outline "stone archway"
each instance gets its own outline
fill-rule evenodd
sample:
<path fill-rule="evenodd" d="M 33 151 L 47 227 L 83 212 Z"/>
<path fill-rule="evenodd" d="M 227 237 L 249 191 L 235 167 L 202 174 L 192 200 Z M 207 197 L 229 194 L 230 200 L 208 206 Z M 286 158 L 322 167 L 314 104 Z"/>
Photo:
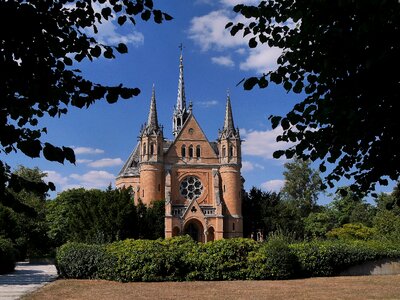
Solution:
<path fill-rule="evenodd" d="M 186 234 L 192 237 L 192 239 L 198 242 L 204 242 L 204 231 L 203 226 L 200 221 L 196 220 L 197 219 L 192 219 L 187 222 L 184 227 L 184 234 Z"/>

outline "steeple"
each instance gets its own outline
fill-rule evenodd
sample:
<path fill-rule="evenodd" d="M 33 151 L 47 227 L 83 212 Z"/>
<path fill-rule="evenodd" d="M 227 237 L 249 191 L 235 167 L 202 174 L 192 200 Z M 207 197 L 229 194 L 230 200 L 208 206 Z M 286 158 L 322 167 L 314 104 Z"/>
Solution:
<path fill-rule="evenodd" d="M 184 83 L 183 66 L 183 59 L 182 50 L 184 46 L 180 45 L 181 52 L 180 57 L 179 72 L 178 89 L 177 102 L 174 108 L 173 117 L 173 135 L 176 137 L 180 131 L 184 123 L 191 112 L 191 104 L 188 111 L 186 104 L 186 100 Z"/>
<path fill-rule="evenodd" d="M 178 93 L 176 107 L 177 110 L 186 110 L 186 100 L 184 84 L 183 67 L 183 62 L 182 49 L 181 52 L 180 59 L 179 72 L 178 91 Z"/>
<path fill-rule="evenodd" d="M 155 88 L 153 83 L 151 100 L 149 113 L 147 122 L 144 127 L 142 131 L 142 134 L 159 134 L 162 130 L 159 125 L 158 122 L 157 111 L 156 107 Z"/>
<path fill-rule="evenodd" d="M 223 128 L 220 132 L 219 134 L 219 138 L 238 138 L 239 136 L 239 130 L 234 128 L 234 124 L 232 111 L 230 97 L 229 91 L 228 90 L 227 95 L 224 124 Z"/>

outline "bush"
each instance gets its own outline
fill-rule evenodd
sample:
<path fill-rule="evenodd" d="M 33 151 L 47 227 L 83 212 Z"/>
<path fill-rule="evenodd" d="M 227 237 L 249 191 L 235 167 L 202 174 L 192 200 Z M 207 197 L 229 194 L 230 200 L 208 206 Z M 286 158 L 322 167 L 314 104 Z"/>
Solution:
<path fill-rule="evenodd" d="M 320 276 L 330 276 L 335 275 L 348 267 L 369 261 L 384 258 L 391 258 L 400 257 L 400 250 L 399 245 L 388 243 L 383 243 L 379 241 L 359 241 L 355 240 L 346 242 L 337 240 L 338 241 L 318 241 L 298 243 L 289 246 L 299 261 L 301 270 L 298 275 L 307 277 Z"/>
<path fill-rule="evenodd" d="M 91 245 L 79 243 L 67 243 L 59 248 L 56 255 L 56 265 L 59 276 L 63 278 L 90 279 L 113 279 L 114 266 L 116 261 L 114 257 L 107 252 L 105 246 L 101 245 Z"/>
<path fill-rule="evenodd" d="M 189 237 L 180 237 L 164 240 L 128 240 L 112 243 L 107 247 L 107 251 L 116 258 L 116 263 L 114 271 L 114 279 L 125 282 L 134 281 L 160 281 L 181 280 L 185 279 L 185 275 L 189 271 L 187 262 L 184 258 L 187 253 L 193 253 L 193 249 L 197 247 L 196 243 Z"/>
<path fill-rule="evenodd" d="M 258 249 L 249 253 L 249 279 L 286 279 L 294 277 L 298 268 L 297 258 L 292 252 L 286 239 L 282 237 L 273 237 L 266 243 L 265 243 Z"/>
<path fill-rule="evenodd" d="M 258 243 L 250 239 L 239 238 L 214 241 L 204 244 L 196 243 L 189 237 L 178 237 L 165 240 L 128 240 L 116 242 L 108 245 L 89 245 L 77 243 L 67 243 L 57 251 L 56 262 L 58 271 L 61 277 L 68 278 L 111 279 L 125 282 L 136 281 L 169 281 L 192 280 L 234 280 L 257 279 L 282 279 L 315 276 L 329 276 L 337 274 L 348 267 L 368 261 L 384 258 L 400 258 L 400 244 L 378 241 L 346 240 L 318 241 L 290 244 L 287 238 L 279 235 L 271 236 L 267 243 Z"/>
<path fill-rule="evenodd" d="M 237 238 L 233 239 L 218 240 L 204 244 L 199 244 L 194 253 L 187 254 L 185 259 L 189 261 L 188 264 L 191 268 L 191 272 L 187 276 L 187 280 L 231 280 L 246 279 L 248 276 L 247 258 L 250 251 L 254 251 L 259 247 L 258 243 L 251 239 Z"/>
<path fill-rule="evenodd" d="M 11 241 L 2 237 L 0 237 L 0 274 L 8 273 L 13 271 L 15 267 L 15 264 L 16 252 Z"/>

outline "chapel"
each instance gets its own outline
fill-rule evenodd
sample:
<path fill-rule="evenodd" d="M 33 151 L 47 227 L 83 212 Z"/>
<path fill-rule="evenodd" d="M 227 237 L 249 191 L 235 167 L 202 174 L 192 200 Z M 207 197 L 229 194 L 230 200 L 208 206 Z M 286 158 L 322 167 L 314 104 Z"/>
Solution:
<path fill-rule="evenodd" d="M 187 105 L 185 92 L 183 58 L 181 53 L 180 58 L 177 100 L 173 110 L 172 121 L 172 130 L 173 140 L 164 138 L 163 126 L 158 123 L 155 88 L 153 87 L 147 123 L 143 125 L 140 131 L 137 144 L 116 178 L 116 186 L 120 188 L 125 187 L 132 187 L 135 201 L 141 200 L 144 204 L 149 205 L 156 200 L 165 200 L 165 238 L 186 234 L 189 234 L 195 241 L 204 242 L 226 238 L 243 237 L 243 223 L 241 209 L 242 202 L 241 151 L 241 141 L 238 128 L 235 129 L 229 92 L 226 101 L 225 117 L 221 116 L 222 129 L 218 131 L 218 140 L 209 142 L 194 115 L 192 102 Z"/>

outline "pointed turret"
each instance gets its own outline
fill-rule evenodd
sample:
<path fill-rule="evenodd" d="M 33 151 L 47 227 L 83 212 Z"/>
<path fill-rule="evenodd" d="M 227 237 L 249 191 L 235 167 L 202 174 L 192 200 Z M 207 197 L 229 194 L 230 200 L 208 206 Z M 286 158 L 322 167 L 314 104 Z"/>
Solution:
<path fill-rule="evenodd" d="M 150 107 L 147 123 L 143 126 L 142 135 L 145 134 L 149 135 L 150 134 L 156 134 L 156 135 L 160 134 L 162 130 L 161 129 L 159 124 L 158 123 L 157 110 L 156 106 L 155 89 L 155 88 L 153 83 L 152 92 Z"/>
<path fill-rule="evenodd" d="M 224 124 L 223 128 L 220 132 L 219 134 L 219 138 L 239 138 L 239 130 L 235 129 L 234 124 L 232 111 L 230 97 L 229 92 L 228 90 L 227 97 L 226 106 Z"/>
<path fill-rule="evenodd" d="M 189 111 L 186 106 L 185 86 L 184 85 L 183 64 L 183 61 L 182 48 L 181 46 L 181 51 L 179 69 L 178 91 L 177 102 L 175 108 L 174 106 L 173 121 L 173 135 L 176 137 L 180 131 L 183 125 L 191 111 L 191 106 Z"/>

